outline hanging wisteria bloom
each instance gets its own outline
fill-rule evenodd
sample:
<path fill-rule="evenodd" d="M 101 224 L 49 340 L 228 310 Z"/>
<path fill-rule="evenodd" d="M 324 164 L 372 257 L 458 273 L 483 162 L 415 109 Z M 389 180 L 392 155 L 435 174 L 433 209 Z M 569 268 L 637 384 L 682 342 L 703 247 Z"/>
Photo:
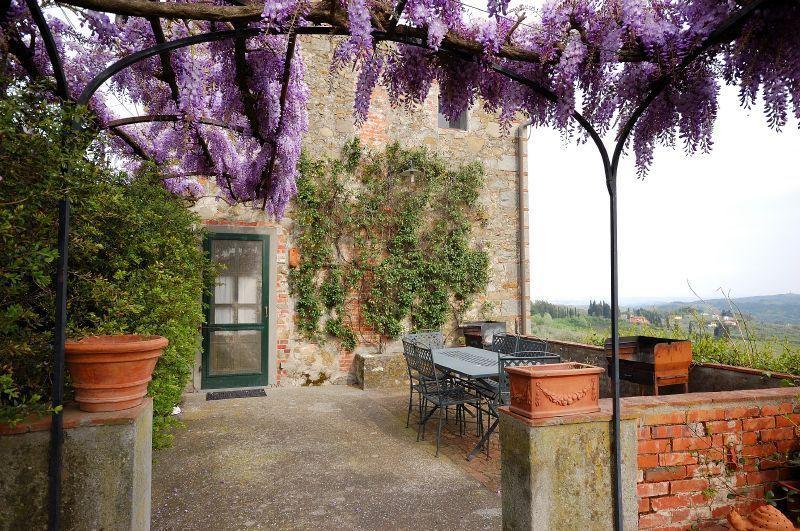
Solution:
<path fill-rule="evenodd" d="M 107 127 L 116 153 L 136 164 L 144 159 L 157 163 L 167 175 L 165 186 L 177 193 L 200 195 L 197 177 L 216 180 L 222 200 L 247 203 L 279 218 L 296 191 L 297 165 L 308 124 L 308 89 L 302 57 L 303 33 L 323 34 L 334 41 L 330 69 L 334 76 L 354 72 L 353 119 L 358 126 L 367 120 L 373 90 L 382 84 L 394 106 L 412 109 L 423 103 L 437 84 L 442 111 L 451 120 L 478 103 L 507 126 L 524 116 L 538 126 L 552 126 L 568 134 L 574 129 L 574 111 L 580 112 L 602 134 L 623 126 L 642 101 L 651 101 L 636 123 L 629 141 L 640 174 L 651 166 L 656 145 L 679 146 L 688 154 L 710 150 L 721 82 L 737 85 L 745 107 L 763 98 L 768 126 L 779 129 L 800 118 L 800 4 L 783 0 L 754 0 L 744 3 L 727 0 L 547 0 L 536 13 L 509 9 L 509 0 L 493 0 L 471 7 L 458 0 L 409 0 L 400 3 L 377 0 L 267 0 L 262 4 L 194 0 L 158 2 L 184 14 L 171 18 L 146 17 L 121 3 L 92 0 L 102 11 L 85 9 L 85 0 L 61 0 L 69 16 L 48 10 L 47 19 L 65 67 L 69 97 L 75 99 L 94 76 L 117 60 L 161 42 L 233 29 L 250 33 L 151 55 L 118 72 L 87 102 L 101 127 Z M 54 73 L 41 37 L 24 0 L 11 0 L 0 14 L 0 90 L 7 91 L 17 81 L 49 79 Z M 109 101 L 126 102 L 145 116 L 136 124 L 120 125 Z M 740 14 L 744 16 L 702 53 L 695 52 L 723 21 Z"/>

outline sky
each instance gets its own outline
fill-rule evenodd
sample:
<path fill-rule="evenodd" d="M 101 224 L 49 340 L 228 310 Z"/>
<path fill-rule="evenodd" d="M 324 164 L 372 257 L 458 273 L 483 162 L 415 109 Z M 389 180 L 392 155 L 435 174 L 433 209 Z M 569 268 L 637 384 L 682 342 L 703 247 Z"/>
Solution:
<path fill-rule="evenodd" d="M 800 291 L 800 132 L 793 121 L 780 134 L 768 128 L 760 106 L 747 111 L 739 106 L 735 87 L 723 87 L 711 154 L 687 156 L 679 149 L 658 148 L 652 169 L 643 181 L 636 178 L 632 153 L 625 155 L 619 171 L 619 288 L 621 304 L 665 300 L 696 300 L 687 286 L 687 279 L 702 298 L 719 296 L 718 287 L 736 296 L 762 295 Z M 587 303 L 589 299 L 610 299 L 608 196 L 598 153 L 593 145 L 564 144 L 555 130 L 533 129 L 529 142 L 531 298 L 570 303 Z"/>

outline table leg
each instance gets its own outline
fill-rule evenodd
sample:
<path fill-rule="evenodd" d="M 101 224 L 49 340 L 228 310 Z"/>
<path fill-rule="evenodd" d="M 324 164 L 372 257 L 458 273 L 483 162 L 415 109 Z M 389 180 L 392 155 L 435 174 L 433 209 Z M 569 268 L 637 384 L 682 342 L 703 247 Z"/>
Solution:
<path fill-rule="evenodd" d="M 479 441 L 471 451 L 467 458 L 468 461 L 471 461 L 480 450 L 484 444 L 488 444 L 489 439 L 491 435 L 496 428 L 499 422 L 499 418 L 497 418 L 492 423 Z"/>

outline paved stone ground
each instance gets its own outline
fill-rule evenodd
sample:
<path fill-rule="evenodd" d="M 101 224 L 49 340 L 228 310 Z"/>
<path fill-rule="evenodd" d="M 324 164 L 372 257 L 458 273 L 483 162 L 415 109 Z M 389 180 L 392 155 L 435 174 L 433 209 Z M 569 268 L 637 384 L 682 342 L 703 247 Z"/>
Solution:
<path fill-rule="evenodd" d="M 153 529 L 180 529 L 496 529 L 500 528 L 499 457 L 495 443 L 488 460 L 484 453 L 468 465 L 464 456 L 477 439 L 473 436 L 458 438 L 453 424 L 443 436 L 443 453 L 435 459 L 433 440 L 415 443 L 416 430 L 405 427 L 405 394 L 360 390 L 343 386 L 326 386 L 317 388 L 283 388 L 267 390 L 267 397 L 205 402 L 203 393 L 187 397 L 182 418 L 187 428 L 177 431 L 173 447 L 155 452 L 153 474 Z"/>

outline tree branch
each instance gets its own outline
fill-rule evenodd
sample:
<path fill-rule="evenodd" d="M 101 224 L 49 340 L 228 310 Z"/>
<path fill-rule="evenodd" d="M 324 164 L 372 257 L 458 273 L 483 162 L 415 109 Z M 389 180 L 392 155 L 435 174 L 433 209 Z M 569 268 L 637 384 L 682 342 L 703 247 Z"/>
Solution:
<path fill-rule="evenodd" d="M 263 4 L 250 4 L 243 6 L 223 6 L 204 4 L 165 2 L 152 2 L 148 0 L 60 0 L 64 4 L 123 15 L 134 16 L 244 23 L 259 20 L 263 9 Z M 340 11 L 331 9 L 331 4 L 338 0 L 318 0 L 303 18 L 315 24 L 326 24 L 344 32 L 348 30 L 347 18 Z M 541 62 L 538 54 L 518 47 L 503 45 L 497 55 L 502 58 L 530 62 Z M 444 38 L 443 43 L 473 54 L 482 54 L 483 44 L 465 39 L 450 32 Z M 395 31 L 405 36 L 426 39 L 427 29 L 398 25 Z M 391 21 L 394 11 L 383 5 L 374 5 L 373 12 L 379 20 Z M 379 32 L 391 41 L 389 33 Z"/>
<path fill-rule="evenodd" d="M 279 104 L 280 108 L 280 114 L 276 130 L 275 138 L 279 136 L 282 130 L 285 106 L 291 71 L 291 64 L 294 54 L 296 42 L 296 32 L 291 32 L 288 37 L 286 54 L 284 62 L 284 67 Z M 262 175 L 256 189 L 256 196 L 271 177 L 275 166 L 277 154 L 277 143 L 273 139 L 272 144 L 272 150 L 267 170 Z M 266 197 L 264 200 L 264 207 L 266 204 Z"/>
<path fill-rule="evenodd" d="M 155 162 L 156 161 L 145 152 L 143 147 L 136 142 L 132 137 L 125 132 L 121 130 L 117 129 L 111 129 L 110 132 L 119 138 L 129 146 L 137 156 L 151 162 Z"/>
<path fill-rule="evenodd" d="M 236 82 L 240 92 L 245 114 L 249 122 L 253 134 L 262 144 L 264 140 L 261 133 L 260 122 L 256 108 L 256 98 L 249 87 L 249 82 L 251 70 L 246 58 L 246 41 L 245 37 L 237 37 L 234 41 L 235 76 Z M 243 26 L 237 24 L 238 28 Z"/>
<path fill-rule="evenodd" d="M 172 98 L 178 106 L 179 104 L 179 88 L 177 84 L 177 78 L 176 73 L 171 63 L 169 51 L 163 51 L 159 55 L 162 71 L 163 80 L 169 85 Z M 160 21 L 159 17 L 147 17 L 154 35 L 155 40 L 157 44 L 163 44 L 166 40 Z"/>

